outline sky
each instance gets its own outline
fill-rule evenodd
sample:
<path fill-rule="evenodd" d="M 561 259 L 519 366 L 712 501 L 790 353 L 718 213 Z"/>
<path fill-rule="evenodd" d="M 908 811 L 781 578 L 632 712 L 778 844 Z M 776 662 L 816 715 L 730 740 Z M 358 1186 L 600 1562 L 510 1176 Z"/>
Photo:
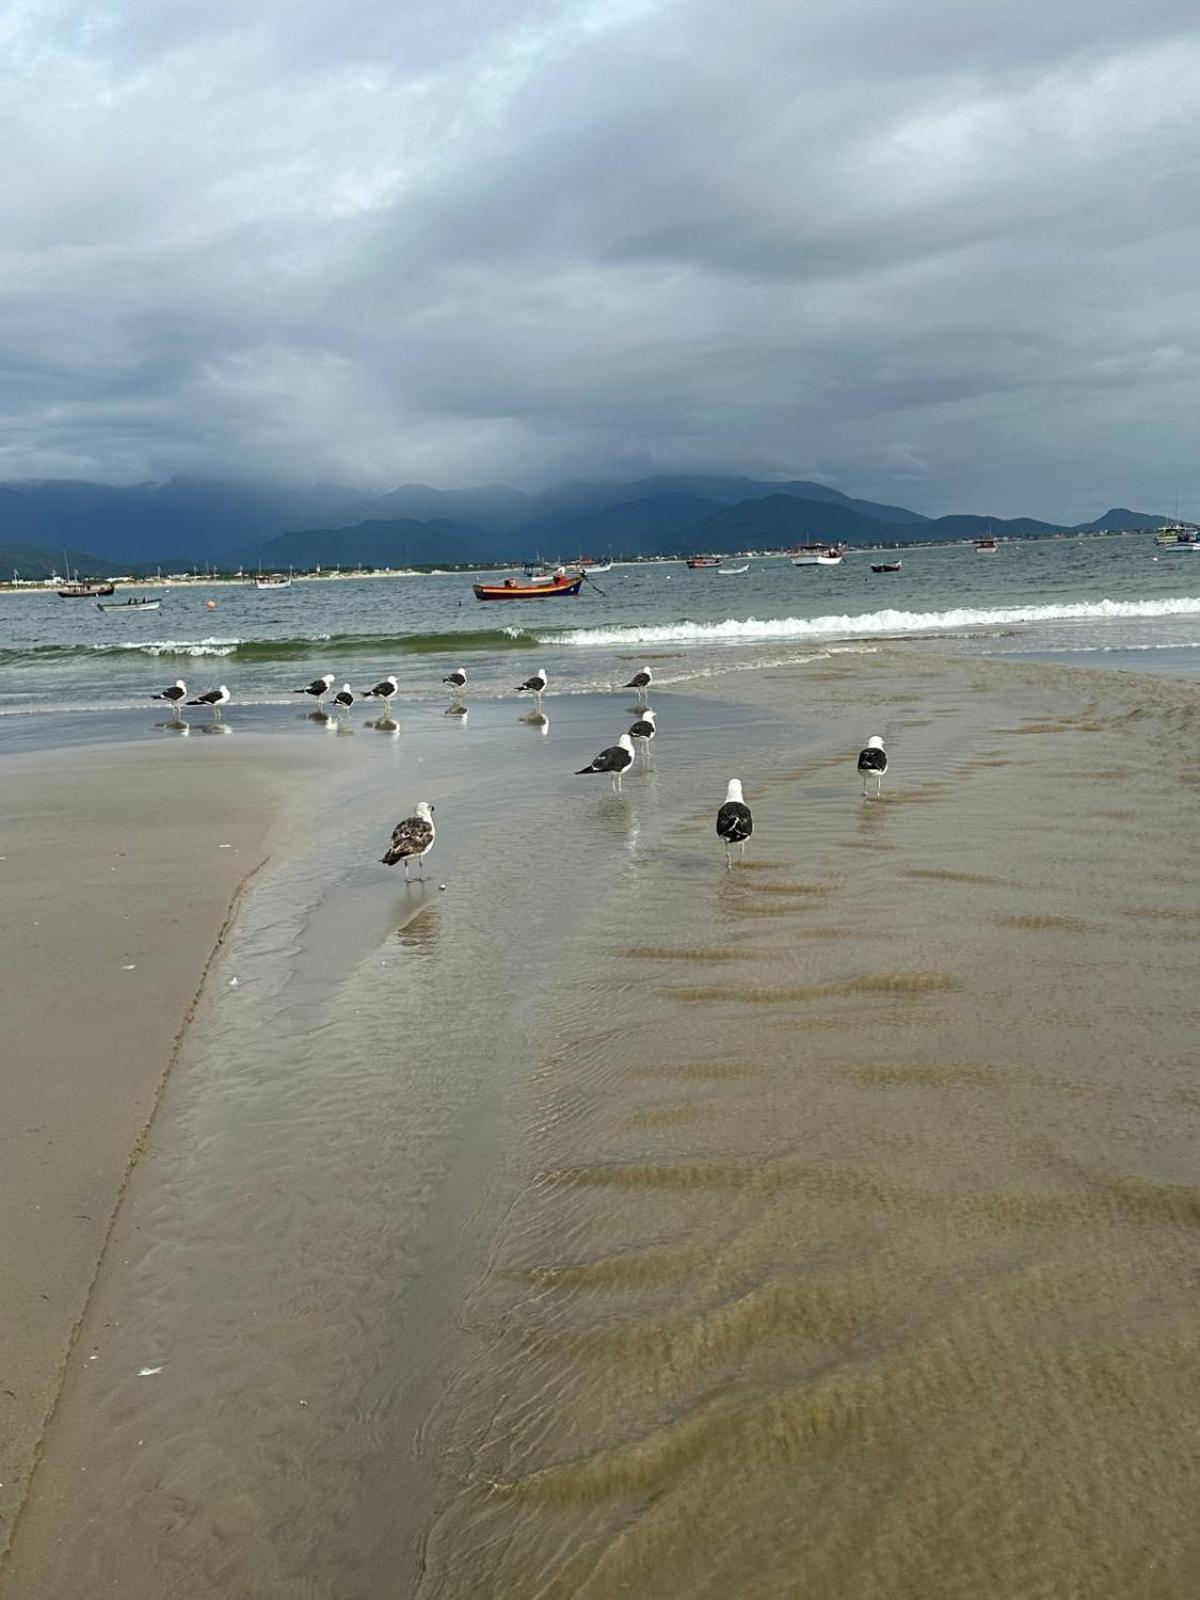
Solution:
<path fill-rule="evenodd" d="M 802 477 L 934 513 L 962 508 L 1079 521 L 1115 504 L 1200 514 L 1200 116 L 1200 10 L 1183 0 L 735 0 L 107 0 L 8 0 L 0 17 L 0 476 L 136 481 L 175 473 L 330 481 L 381 489 L 410 480 L 450 487 L 499 479 L 532 490 L 561 480 L 687 469 Z"/>

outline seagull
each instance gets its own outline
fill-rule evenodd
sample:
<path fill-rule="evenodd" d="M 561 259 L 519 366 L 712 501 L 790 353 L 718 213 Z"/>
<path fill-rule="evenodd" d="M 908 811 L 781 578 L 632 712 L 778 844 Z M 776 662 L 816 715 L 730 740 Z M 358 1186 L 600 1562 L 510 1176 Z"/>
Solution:
<path fill-rule="evenodd" d="M 315 679 L 308 685 L 292 691 L 294 693 L 304 693 L 315 699 L 319 705 L 323 704 L 334 681 L 333 675 L 328 673 Z"/>
<path fill-rule="evenodd" d="M 644 757 L 648 758 L 651 741 L 655 738 L 656 732 L 655 718 L 656 714 L 653 709 L 647 708 L 628 730 L 629 736 Z"/>
<path fill-rule="evenodd" d="M 372 688 L 364 692 L 364 698 L 376 697 L 384 700 L 387 711 L 390 718 L 390 703 L 392 699 L 398 692 L 398 682 L 394 676 L 388 676 L 380 681 Z"/>
<path fill-rule="evenodd" d="M 211 707 L 215 719 L 219 719 L 221 714 L 221 707 L 229 703 L 231 699 L 230 691 L 225 685 L 221 685 L 217 688 L 210 690 L 186 702 L 190 705 L 207 705 Z"/>
<path fill-rule="evenodd" d="M 725 844 L 726 864 L 728 869 L 732 864 L 732 847 L 736 844 L 740 846 L 740 859 L 744 859 L 745 843 L 753 833 L 753 821 L 750 809 L 744 802 L 741 781 L 735 778 L 728 781 L 725 799 L 718 810 L 716 818 L 716 832 Z"/>
<path fill-rule="evenodd" d="M 863 777 L 863 795 L 867 798 L 870 779 L 873 775 L 876 782 L 875 798 L 880 798 L 883 777 L 888 767 L 888 761 L 881 736 L 872 736 L 859 754 L 857 761 L 857 770 Z"/>
<path fill-rule="evenodd" d="M 353 705 L 355 696 L 348 683 L 344 683 L 341 690 L 334 697 L 334 704 L 341 710 L 349 710 Z"/>
<path fill-rule="evenodd" d="M 403 861 L 406 881 L 409 882 L 410 863 L 416 859 L 420 868 L 419 876 L 423 877 L 423 858 L 432 849 L 436 835 L 433 817 L 434 806 L 428 802 L 420 801 L 413 814 L 396 825 L 392 833 L 390 843 L 380 863 L 391 866 Z"/>
<path fill-rule="evenodd" d="M 653 675 L 650 667 L 637 671 L 624 687 L 636 689 L 639 703 L 644 703 L 647 690 L 651 684 Z"/>
<path fill-rule="evenodd" d="M 160 692 L 153 694 L 151 698 L 155 700 L 169 702 L 173 710 L 177 710 L 181 702 L 186 698 L 187 690 L 183 680 L 177 680 L 173 685 Z"/>
<path fill-rule="evenodd" d="M 466 671 L 460 668 L 453 671 L 443 679 L 443 683 L 451 688 L 455 702 L 457 702 L 467 682 L 467 676 Z"/>
<path fill-rule="evenodd" d="M 540 706 L 542 696 L 547 686 L 548 680 L 546 673 L 539 669 L 518 687 L 516 692 L 528 692 L 533 694 Z"/>
<path fill-rule="evenodd" d="M 589 765 L 577 771 L 576 775 L 608 773 L 612 776 L 614 793 L 620 793 L 622 776 L 634 763 L 634 747 L 631 737 L 627 734 L 623 734 L 616 745 L 602 750 Z"/>

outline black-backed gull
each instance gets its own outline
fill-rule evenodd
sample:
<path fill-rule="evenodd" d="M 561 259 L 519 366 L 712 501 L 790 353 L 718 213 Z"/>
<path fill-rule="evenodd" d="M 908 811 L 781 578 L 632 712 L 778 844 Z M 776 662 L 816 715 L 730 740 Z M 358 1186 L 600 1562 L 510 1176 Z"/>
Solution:
<path fill-rule="evenodd" d="M 653 677 L 652 670 L 647 667 L 636 672 L 624 687 L 636 689 L 638 701 L 644 704 L 646 693 L 652 682 Z"/>
<path fill-rule="evenodd" d="M 744 801 L 741 781 L 735 778 L 728 781 L 725 799 L 718 810 L 716 818 L 716 833 L 724 841 L 727 867 L 732 866 L 732 849 L 735 844 L 740 847 L 739 859 L 744 858 L 745 844 L 753 833 L 753 818 L 749 808 Z"/>
<path fill-rule="evenodd" d="M 384 700 L 387 711 L 390 716 L 390 703 L 392 699 L 398 692 L 398 682 L 394 676 L 388 676 L 369 689 L 363 692 L 363 698 L 378 698 Z"/>
<path fill-rule="evenodd" d="M 875 778 L 875 797 L 880 798 L 883 778 L 888 768 L 888 760 L 881 736 L 872 736 L 859 754 L 857 761 L 857 769 L 863 778 L 863 796 L 867 797 L 871 778 Z"/>
<path fill-rule="evenodd" d="M 547 675 L 543 670 L 539 669 L 516 688 L 518 693 L 532 693 L 540 706 L 543 693 L 547 687 L 548 679 Z"/>
<path fill-rule="evenodd" d="M 647 708 L 628 730 L 628 734 L 644 757 L 648 757 L 650 746 L 656 735 L 655 713 L 653 709 Z"/>
<path fill-rule="evenodd" d="M 355 696 L 348 682 L 344 683 L 341 690 L 334 697 L 334 704 L 341 710 L 349 710 L 354 702 Z"/>
<path fill-rule="evenodd" d="M 634 746 L 629 734 L 623 734 L 616 745 L 603 749 L 588 766 L 578 770 L 576 775 L 585 775 L 607 773 L 612 775 L 614 793 L 620 793 L 622 776 L 634 763 Z"/>
<path fill-rule="evenodd" d="M 231 699 L 230 690 L 223 684 L 216 688 L 209 690 L 186 702 L 190 705 L 206 705 L 211 707 L 214 717 L 219 718 L 221 714 L 221 707 L 229 703 Z"/>
<path fill-rule="evenodd" d="M 303 693 L 313 698 L 319 706 L 323 704 L 334 681 L 334 674 L 327 673 L 313 680 L 310 684 L 292 691 L 294 693 Z"/>
<path fill-rule="evenodd" d="M 187 693 L 186 685 L 183 680 L 177 680 L 173 685 L 160 692 L 154 693 L 151 698 L 155 700 L 168 702 L 173 709 L 177 709 L 181 702 L 185 700 Z"/>

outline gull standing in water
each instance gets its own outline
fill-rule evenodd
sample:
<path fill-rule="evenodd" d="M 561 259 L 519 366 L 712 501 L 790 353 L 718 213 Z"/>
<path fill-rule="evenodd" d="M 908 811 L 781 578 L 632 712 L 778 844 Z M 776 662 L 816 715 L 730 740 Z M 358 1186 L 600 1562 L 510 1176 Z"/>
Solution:
<path fill-rule="evenodd" d="M 231 694 L 227 687 L 222 684 L 218 688 L 210 690 L 186 702 L 190 705 L 206 705 L 211 707 L 214 719 L 219 721 L 222 707 L 231 701 Z"/>
<path fill-rule="evenodd" d="M 461 704 L 461 696 L 467 682 L 467 676 L 466 671 L 460 668 L 454 670 L 443 679 L 443 683 L 451 688 L 452 694 L 452 704 Z"/>
<path fill-rule="evenodd" d="M 355 696 L 348 682 L 344 683 L 341 690 L 334 697 L 334 702 L 339 712 L 349 711 L 355 701 Z"/>
<path fill-rule="evenodd" d="M 153 700 L 169 702 L 172 710 L 177 713 L 180 705 L 185 699 L 187 693 L 186 686 L 183 680 L 177 680 L 174 685 L 152 695 Z"/>
<path fill-rule="evenodd" d="M 398 682 L 394 676 L 388 676 L 380 681 L 373 687 L 364 692 L 364 698 L 381 698 L 385 704 L 385 713 L 390 719 L 391 701 L 398 691 Z"/>
<path fill-rule="evenodd" d="M 628 734 L 623 734 L 616 745 L 606 748 L 599 753 L 589 765 L 577 771 L 576 775 L 586 775 L 604 773 L 612 774 L 613 793 L 620 793 L 622 776 L 634 763 L 634 748 L 632 740 Z"/>
<path fill-rule="evenodd" d="M 294 693 L 303 693 L 313 698 L 318 706 L 322 706 L 334 682 L 334 674 L 328 673 L 313 680 L 310 684 L 292 691 Z"/>
<path fill-rule="evenodd" d="M 381 863 L 390 866 L 403 862 L 406 882 L 410 881 L 410 865 L 414 860 L 418 863 L 419 877 L 423 880 L 423 859 L 433 847 L 436 835 L 433 819 L 434 806 L 428 802 L 420 801 L 413 814 L 396 825 Z"/>
<path fill-rule="evenodd" d="M 543 694 L 547 686 L 548 678 L 543 670 L 539 669 L 521 684 L 517 686 L 517 693 L 532 693 L 535 697 L 537 703 L 540 709 Z"/>
<path fill-rule="evenodd" d="M 745 843 L 753 833 L 753 821 L 751 811 L 744 801 L 741 781 L 735 778 L 728 781 L 725 799 L 718 810 L 716 818 L 716 832 L 724 843 L 727 869 L 732 866 L 732 849 L 735 844 L 740 847 L 739 859 L 744 859 Z"/>
<path fill-rule="evenodd" d="M 880 798 L 883 778 L 888 768 L 888 760 L 881 736 L 872 736 L 859 754 L 857 761 L 857 769 L 863 778 L 863 796 L 867 798 L 871 777 L 875 778 L 875 798 Z"/>
<path fill-rule="evenodd" d="M 653 709 L 647 708 L 628 730 L 629 736 L 644 759 L 648 760 L 651 743 L 656 735 L 655 713 Z"/>
<path fill-rule="evenodd" d="M 636 689 L 638 703 L 644 705 L 648 688 L 650 687 L 653 677 L 652 670 L 647 667 L 636 672 L 624 687 Z"/>

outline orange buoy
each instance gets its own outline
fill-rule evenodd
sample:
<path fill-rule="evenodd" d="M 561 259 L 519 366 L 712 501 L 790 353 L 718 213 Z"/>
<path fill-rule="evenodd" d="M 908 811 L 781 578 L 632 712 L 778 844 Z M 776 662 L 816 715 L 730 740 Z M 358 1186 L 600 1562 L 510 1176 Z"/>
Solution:
<path fill-rule="evenodd" d="M 217 605 L 216 600 L 211 598 L 206 601 L 206 609 L 215 609 Z"/>

